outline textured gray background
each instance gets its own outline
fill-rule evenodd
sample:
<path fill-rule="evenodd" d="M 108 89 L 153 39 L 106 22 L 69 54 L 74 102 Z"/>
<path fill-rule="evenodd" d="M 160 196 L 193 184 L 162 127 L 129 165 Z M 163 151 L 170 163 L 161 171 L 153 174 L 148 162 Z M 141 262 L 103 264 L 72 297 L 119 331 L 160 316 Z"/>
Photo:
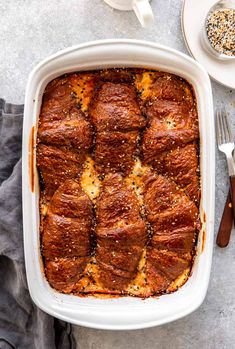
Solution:
<path fill-rule="evenodd" d="M 0 0 L 0 96 L 5 98 L 10 102 L 23 103 L 25 87 L 28 75 L 31 70 L 40 60 L 53 53 L 68 46 L 95 39 L 112 38 L 132 38 L 149 40 L 171 46 L 183 52 L 187 53 L 182 37 L 180 25 L 180 18 L 183 2 L 179 0 L 152 0 L 152 5 L 155 17 L 155 26 L 150 29 L 142 29 L 138 23 L 133 13 L 126 13 L 113 10 L 100 0 Z M 208 293 L 202 306 L 192 314 L 173 323 L 158 327 L 144 330 L 114 332 L 88 329 L 79 327 L 75 328 L 78 345 L 77 349 L 167 349 L 171 347 L 175 349 L 195 348 L 210 349 L 228 349 L 235 348 L 235 237 L 234 230 L 232 240 L 228 248 L 222 250 L 215 246 L 213 260 L 212 271 Z M 227 183 L 224 157 L 216 153 L 216 195 L 215 228 L 216 233 L 227 191 Z M 235 125 L 235 92 L 212 82 L 215 107 L 223 103 L 229 108 Z"/>

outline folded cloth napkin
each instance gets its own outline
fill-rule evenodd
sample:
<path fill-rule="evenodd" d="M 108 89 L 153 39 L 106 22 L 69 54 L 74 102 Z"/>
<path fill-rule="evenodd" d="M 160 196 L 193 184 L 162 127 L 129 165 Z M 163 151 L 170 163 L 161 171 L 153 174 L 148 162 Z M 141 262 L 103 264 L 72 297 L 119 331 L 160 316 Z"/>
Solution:
<path fill-rule="evenodd" d="M 52 349 L 56 348 L 63 349 L 70 349 L 75 348 L 75 344 L 72 334 L 71 325 L 50 316 L 37 308 L 31 300 L 27 287 L 24 263 L 22 221 L 21 182 L 21 152 L 23 109 L 23 105 L 18 105 L 8 104 L 2 99 L 0 99 L 0 349 Z"/>

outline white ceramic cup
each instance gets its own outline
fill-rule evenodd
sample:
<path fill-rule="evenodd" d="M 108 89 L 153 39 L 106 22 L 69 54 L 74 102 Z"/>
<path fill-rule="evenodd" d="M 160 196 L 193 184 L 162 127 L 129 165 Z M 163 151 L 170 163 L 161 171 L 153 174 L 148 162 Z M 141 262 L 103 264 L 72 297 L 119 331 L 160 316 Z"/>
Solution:
<path fill-rule="evenodd" d="M 104 0 L 107 4 L 116 9 L 125 11 L 134 10 L 135 13 L 142 26 L 145 27 L 152 25 L 154 21 L 153 13 L 151 7 L 149 3 L 149 0 Z"/>

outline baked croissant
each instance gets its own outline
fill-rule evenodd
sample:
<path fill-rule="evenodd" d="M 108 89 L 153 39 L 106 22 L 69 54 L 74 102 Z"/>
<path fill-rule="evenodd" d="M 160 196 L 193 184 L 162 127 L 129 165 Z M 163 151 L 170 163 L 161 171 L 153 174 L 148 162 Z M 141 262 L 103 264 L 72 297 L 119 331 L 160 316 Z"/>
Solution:
<path fill-rule="evenodd" d="M 133 166 L 137 143 L 139 135 L 139 130 L 145 126 L 145 120 L 140 111 L 137 101 L 137 96 L 134 87 L 125 83 L 118 83 L 106 82 L 98 89 L 90 108 L 89 115 L 96 130 L 96 138 L 94 158 L 98 169 L 100 173 L 105 174 L 109 172 L 120 172 L 124 174 L 128 174 Z"/>
<path fill-rule="evenodd" d="M 152 236 L 147 249 L 147 255 L 146 268 L 148 284 L 155 293 L 159 293 L 165 290 L 190 264 L 192 258 L 191 254 L 195 240 L 198 221 L 198 210 L 195 204 L 170 180 L 165 177 L 150 172 L 144 178 L 144 202 L 147 220 L 150 222 L 152 229 Z"/>
<path fill-rule="evenodd" d="M 44 96 L 38 131 L 37 163 L 44 184 L 47 200 L 51 197 L 57 188 L 67 179 L 76 177 L 81 173 L 85 157 L 92 144 L 92 128 L 82 112 L 76 105 L 76 99 L 71 97 L 72 90 L 68 79 L 58 79 L 48 85 Z"/>
<path fill-rule="evenodd" d="M 49 283 L 56 289 L 63 292 L 69 292 L 71 288 L 81 277 L 92 251 L 91 233 L 93 216 L 92 209 L 92 204 L 90 200 L 83 190 L 78 182 L 74 180 L 66 180 L 53 195 L 48 206 L 47 214 L 43 223 L 42 242 L 42 251 L 45 261 L 45 265 L 46 273 Z"/>
<path fill-rule="evenodd" d="M 97 200 L 96 209 L 96 219 L 97 223 L 96 230 L 97 245 L 96 250 L 96 258 L 99 269 L 99 278 L 101 283 L 106 287 L 110 289 L 124 290 L 135 276 L 141 255 L 147 239 L 147 231 L 145 223 L 140 214 L 140 207 L 136 195 L 132 189 L 128 187 L 120 174 L 111 174 L 106 176 L 103 182 L 100 195 Z"/>

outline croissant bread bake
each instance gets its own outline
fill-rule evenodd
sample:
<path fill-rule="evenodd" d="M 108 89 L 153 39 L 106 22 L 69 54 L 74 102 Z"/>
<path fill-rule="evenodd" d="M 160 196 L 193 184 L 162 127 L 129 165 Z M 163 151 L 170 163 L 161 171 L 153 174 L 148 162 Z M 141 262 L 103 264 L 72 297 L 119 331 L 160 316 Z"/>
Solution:
<path fill-rule="evenodd" d="M 181 77 L 165 72 L 144 69 L 122 68 L 68 74 L 55 79 L 48 84 L 44 92 L 38 125 L 37 140 L 37 164 L 40 186 L 40 231 L 41 251 L 46 278 L 51 286 L 59 292 L 81 296 L 105 297 L 132 296 L 145 298 L 175 291 L 187 281 L 193 264 L 198 236 L 201 226 L 199 211 L 200 199 L 199 134 L 196 100 L 192 86 Z"/>

